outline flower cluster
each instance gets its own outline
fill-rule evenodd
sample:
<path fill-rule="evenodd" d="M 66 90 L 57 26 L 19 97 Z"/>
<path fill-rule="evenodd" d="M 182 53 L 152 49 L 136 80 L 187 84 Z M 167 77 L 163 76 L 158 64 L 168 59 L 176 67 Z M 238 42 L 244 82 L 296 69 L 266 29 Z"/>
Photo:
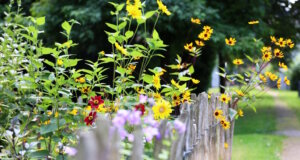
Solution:
<path fill-rule="evenodd" d="M 225 130 L 229 129 L 230 127 L 230 122 L 228 121 L 227 120 L 225 116 L 223 115 L 223 111 L 219 109 L 216 109 L 214 112 L 214 117 L 218 120 L 219 120 L 220 123 Z"/>

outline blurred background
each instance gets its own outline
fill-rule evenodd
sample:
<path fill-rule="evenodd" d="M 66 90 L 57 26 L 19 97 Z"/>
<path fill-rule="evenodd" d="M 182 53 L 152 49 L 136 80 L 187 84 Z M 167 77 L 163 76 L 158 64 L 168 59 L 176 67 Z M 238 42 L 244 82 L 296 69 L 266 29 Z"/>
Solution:
<path fill-rule="evenodd" d="M 226 86 L 225 81 L 217 75 L 219 65 L 229 71 L 235 70 L 231 63 L 234 57 L 245 58 L 244 53 L 254 57 L 260 54 L 260 50 L 264 42 L 270 42 L 270 36 L 287 38 L 291 38 L 296 45 L 292 50 L 284 51 L 285 55 L 285 63 L 288 64 L 289 70 L 283 74 L 287 75 L 291 81 L 291 86 L 282 86 L 286 90 L 296 90 L 294 91 L 282 91 L 272 90 L 272 94 L 263 95 L 256 103 L 257 111 L 255 112 L 250 109 L 245 109 L 245 116 L 237 122 L 236 131 L 236 136 L 234 142 L 234 159 L 279 159 L 283 157 L 286 144 L 286 140 L 291 136 L 283 134 L 276 134 L 277 130 L 285 130 L 279 127 L 278 119 L 281 115 L 277 113 L 278 109 L 278 101 L 284 103 L 287 109 L 292 112 L 295 118 L 290 123 L 300 124 L 300 99 L 297 94 L 298 86 L 298 82 L 300 79 L 300 62 L 299 45 L 296 44 L 300 39 L 300 1 L 294 0 L 163 0 L 173 14 L 170 16 L 162 16 L 156 28 L 160 34 L 161 37 L 168 46 L 165 59 L 158 58 L 152 61 L 152 66 L 164 66 L 171 63 L 175 60 L 176 54 L 183 55 L 184 44 L 193 41 L 197 36 L 201 29 L 197 26 L 190 24 L 190 18 L 192 17 L 201 19 L 202 25 L 210 25 L 214 30 L 212 38 L 203 48 L 202 54 L 197 60 L 195 67 L 195 77 L 201 81 L 196 93 L 206 91 L 210 88 L 217 88 L 221 85 Z M 80 44 L 72 49 L 71 53 L 78 58 L 91 60 L 96 59 L 99 52 L 103 50 L 106 52 L 110 52 L 110 45 L 107 41 L 107 36 L 103 30 L 107 29 L 105 22 L 112 22 L 116 20 L 109 14 L 113 7 L 107 2 L 125 3 L 125 1 L 115 0 L 22 0 L 22 13 L 36 17 L 46 16 L 46 22 L 43 37 L 45 45 L 53 46 L 55 41 L 63 43 L 65 40 L 61 33 L 61 23 L 66 20 L 74 19 L 78 21 L 81 25 L 75 25 L 71 35 L 74 42 Z M 9 0 L 0 0 L 0 24 L 3 25 L 4 13 Z M 238 42 L 234 48 L 226 47 L 224 39 L 230 36 L 236 38 Z M 146 0 L 145 4 L 149 10 L 157 9 L 156 0 Z M 250 20 L 259 20 L 259 25 L 247 25 Z M 268 70 L 277 70 L 277 63 Z M 154 25 L 154 20 L 146 23 L 149 25 Z M 254 38 L 262 43 L 254 43 Z M 300 140 L 297 148 L 300 150 Z M 139 36 L 135 39 L 139 42 Z M 85 67 L 82 63 L 79 67 Z M 295 131 L 299 128 L 291 128 Z M 189 56 L 184 56 L 188 60 Z"/>

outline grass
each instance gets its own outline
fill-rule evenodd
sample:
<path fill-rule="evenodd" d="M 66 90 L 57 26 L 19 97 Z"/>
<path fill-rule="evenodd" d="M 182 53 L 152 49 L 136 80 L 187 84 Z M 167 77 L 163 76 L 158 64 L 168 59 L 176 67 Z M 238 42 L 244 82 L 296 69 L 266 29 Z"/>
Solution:
<path fill-rule="evenodd" d="M 255 112 L 250 108 L 244 108 L 244 117 L 240 118 L 236 121 L 235 132 L 233 147 L 233 160 L 254 160 L 252 159 L 259 160 L 275 160 L 280 159 L 279 156 L 281 152 L 282 146 L 282 141 L 284 137 L 271 134 L 276 130 L 276 116 L 274 108 L 274 102 L 272 97 L 268 95 L 264 95 L 254 103 L 257 111 Z"/>
<path fill-rule="evenodd" d="M 283 101 L 294 111 L 297 116 L 299 121 L 300 121 L 300 97 L 298 97 L 298 93 L 297 91 L 293 91 L 292 91 L 281 90 L 276 92 L 279 92 L 279 96 L 278 94 L 279 99 Z"/>

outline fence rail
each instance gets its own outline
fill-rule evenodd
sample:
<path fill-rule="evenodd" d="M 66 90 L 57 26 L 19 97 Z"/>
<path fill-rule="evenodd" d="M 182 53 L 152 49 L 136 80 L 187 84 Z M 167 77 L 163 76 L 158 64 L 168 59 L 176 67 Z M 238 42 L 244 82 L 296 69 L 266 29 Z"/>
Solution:
<path fill-rule="evenodd" d="M 160 159 L 159 155 L 162 150 L 169 150 L 169 155 L 168 159 L 173 160 L 231 160 L 232 145 L 234 126 L 234 119 L 231 123 L 231 128 L 225 131 L 216 119 L 215 119 L 213 114 L 216 108 L 221 109 L 224 113 L 224 115 L 228 115 L 229 107 L 226 103 L 222 103 L 218 100 L 219 94 L 212 94 L 210 100 L 205 92 L 198 95 L 192 95 L 193 104 L 184 103 L 181 107 L 181 113 L 177 118 L 186 125 L 185 133 L 180 136 L 175 140 L 173 140 L 169 148 L 162 144 L 162 140 L 155 140 L 154 144 L 153 159 Z M 77 159 L 95 160 L 99 159 L 104 160 L 120 160 L 120 140 L 115 131 L 113 135 L 109 135 L 109 126 L 111 122 L 106 118 L 100 117 L 97 124 L 97 128 L 92 132 L 86 133 L 81 136 L 78 156 Z M 134 130 L 134 139 L 130 159 L 133 160 L 141 160 L 145 158 L 143 156 L 144 146 L 142 127 L 140 126 Z M 166 131 L 167 121 L 161 121 L 159 128 L 159 132 L 164 135 Z M 227 143 L 229 147 L 225 148 L 225 143 Z"/>

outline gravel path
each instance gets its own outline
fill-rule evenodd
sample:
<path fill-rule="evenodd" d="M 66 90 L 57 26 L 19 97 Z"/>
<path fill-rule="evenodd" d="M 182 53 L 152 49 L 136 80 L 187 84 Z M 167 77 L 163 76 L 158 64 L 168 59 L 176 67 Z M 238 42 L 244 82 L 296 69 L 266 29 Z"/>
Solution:
<path fill-rule="evenodd" d="M 299 120 L 298 120 L 296 115 L 284 102 L 280 101 L 276 92 L 271 92 L 274 98 L 277 117 L 277 130 L 276 134 L 283 135 L 287 136 L 283 143 L 283 150 L 281 155 L 281 159 L 284 160 L 300 160 L 300 125 Z"/>

